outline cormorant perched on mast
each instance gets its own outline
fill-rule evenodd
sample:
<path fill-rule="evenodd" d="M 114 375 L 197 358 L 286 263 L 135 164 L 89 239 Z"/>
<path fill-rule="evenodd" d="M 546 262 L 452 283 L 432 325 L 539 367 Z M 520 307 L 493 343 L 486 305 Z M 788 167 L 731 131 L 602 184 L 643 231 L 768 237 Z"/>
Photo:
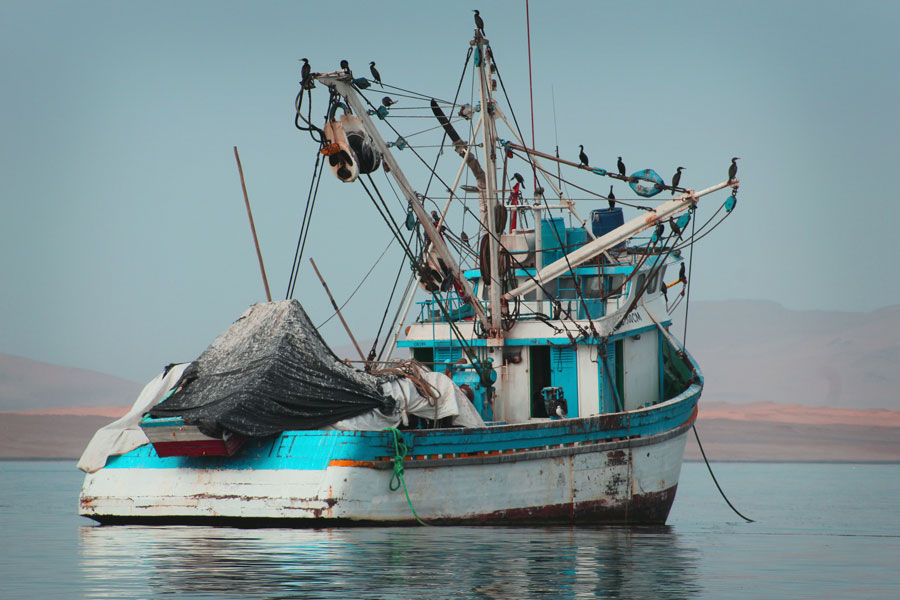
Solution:
<path fill-rule="evenodd" d="M 397 102 L 395 101 L 388 96 L 386 96 L 382 98 L 382 105 L 387 108 L 388 108 Z"/>
<path fill-rule="evenodd" d="M 381 77 L 379 72 L 375 67 L 376 62 L 372 61 L 369 64 L 371 73 L 375 81 L 380 85 L 382 85 Z"/>
<path fill-rule="evenodd" d="M 301 68 L 301 85 L 305 86 L 307 83 L 311 73 L 311 67 L 307 58 L 299 59 L 304 63 Z"/>
<path fill-rule="evenodd" d="M 671 184 L 672 188 L 678 187 L 680 182 L 681 176 L 681 171 L 685 169 L 684 167 L 678 167 L 675 174 L 673 175 Z M 675 189 L 671 189 L 671 195 L 674 195 Z"/>
<path fill-rule="evenodd" d="M 733 157 L 731 163 L 728 173 L 729 178 L 729 182 L 733 181 L 736 177 L 738 169 L 736 162 L 740 157 Z"/>
<path fill-rule="evenodd" d="M 513 179 L 518 182 L 518 183 L 522 188 L 526 187 L 524 185 L 524 179 L 522 175 L 517 172 L 513 174 Z"/>
<path fill-rule="evenodd" d="M 607 200 L 608 198 L 609 208 L 611 210 L 615 208 L 616 201 L 615 203 L 616 198 L 613 192 L 613 187 L 611 184 L 610 189 L 608 196 Z"/>
<path fill-rule="evenodd" d="M 675 220 L 674 217 L 670 217 L 669 222 L 670 228 L 680 241 L 682 237 L 682 231 Z"/>
<path fill-rule="evenodd" d="M 587 167 L 588 167 L 589 161 L 588 157 L 584 151 L 583 146 L 584 145 L 579 145 L 580 149 L 579 159 L 582 166 Z"/>
<path fill-rule="evenodd" d="M 346 70 L 344 71 L 350 72 L 349 62 L 345 59 L 340 60 L 340 65 L 341 69 Z"/>
<path fill-rule="evenodd" d="M 473 10 L 474 14 L 474 20 L 477 28 L 481 33 L 483 37 L 484 34 L 484 24 L 483 20 L 480 16 L 479 10 Z"/>
<path fill-rule="evenodd" d="M 617 164 L 618 172 L 623 178 L 626 174 L 626 168 L 621 156 L 619 156 L 618 159 Z"/>

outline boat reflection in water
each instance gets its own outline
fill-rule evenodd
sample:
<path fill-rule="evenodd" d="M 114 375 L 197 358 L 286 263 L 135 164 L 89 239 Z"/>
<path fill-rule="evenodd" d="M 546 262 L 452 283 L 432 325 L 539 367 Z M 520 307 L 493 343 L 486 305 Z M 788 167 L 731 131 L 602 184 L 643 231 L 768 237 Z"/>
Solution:
<path fill-rule="evenodd" d="M 671 527 L 590 529 L 586 528 L 357 528 L 320 530 L 288 529 L 239 529 L 196 527 L 85 527 L 81 528 L 81 558 L 88 598 L 161 596 L 166 595 L 219 598 L 307 597 L 324 598 L 380 597 L 399 598 L 473 597 L 482 598 L 579 597 L 684 598 L 701 591 L 697 582 L 697 550 L 687 546 Z"/>

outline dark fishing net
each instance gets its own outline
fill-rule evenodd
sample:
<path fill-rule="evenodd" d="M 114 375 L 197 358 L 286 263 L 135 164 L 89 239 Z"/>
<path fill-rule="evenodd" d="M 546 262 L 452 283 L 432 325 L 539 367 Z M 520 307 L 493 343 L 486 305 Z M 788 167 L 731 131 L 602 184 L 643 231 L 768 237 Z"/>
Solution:
<path fill-rule="evenodd" d="M 263 437 L 287 430 L 317 429 L 377 408 L 387 411 L 393 410 L 393 400 L 381 394 L 381 383 L 394 378 L 369 374 L 354 368 L 337 358 L 323 340 L 297 300 L 286 301 L 256 304 L 246 311 L 228 330 L 223 333 L 185 370 L 178 390 L 149 411 L 150 417 L 157 418 L 179 416 L 188 424 L 195 425 L 208 435 L 220 435 L 224 430 L 250 437 Z"/>

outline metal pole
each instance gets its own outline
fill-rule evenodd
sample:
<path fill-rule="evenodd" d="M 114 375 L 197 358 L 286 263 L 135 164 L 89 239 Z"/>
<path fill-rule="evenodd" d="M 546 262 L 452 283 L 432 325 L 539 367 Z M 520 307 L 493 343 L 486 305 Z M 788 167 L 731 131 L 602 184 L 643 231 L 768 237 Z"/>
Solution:
<path fill-rule="evenodd" d="M 483 40 L 480 33 L 476 33 L 476 40 L 481 58 L 479 73 L 480 95 L 483 118 L 483 125 L 482 129 L 483 141 L 485 180 L 484 201 L 485 211 L 484 220 L 487 226 L 489 239 L 489 265 L 491 273 L 489 301 L 491 332 L 490 337 L 502 337 L 500 302 L 501 290 L 499 267 L 499 244 L 494 215 L 497 202 L 496 191 L 496 170 L 495 163 L 493 101 L 490 95 L 490 85 L 488 73 L 488 58 L 485 54 Z"/>
<path fill-rule="evenodd" d="M 234 145 L 234 152 L 238 168 L 244 197 L 254 242 L 264 285 L 266 296 L 268 302 L 272 301 L 269 287 L 261 253 L 256 232 L 245 183 L 241 162 L 239 156 L 237 147 Z"/>
<path fill-rule="evenodd" d="M 348 325 L 344 319 L 328 287 L 320 273 L 313 259 L 310 256 L 310 261 L 327 294 L 330 301 L 346 331 L 357 351 L 361 359 L 368 364 L 367 360 L 351 331 Z"/>
<path fill-rule="evenodd" d="M 433 247 L 452 273 L 457 282 L 462 286 L 469 305 L 473 307 L 476 317 L 481 321 L 484 328 L 488 329 L 490 325 L 486 314 L 476 297 L 472 286 L 451 254 L 444 241 L 438 234 L 428 214 L 388 148 L 380 133 L 373 123 L 359 97 L 346 76 L 330 75 L 318 77 L 323 84 L 335 87 L 340 94 L 345 98 L 372 138 L 381 154 L 384 162 L 397 182 L 431 242 Z"/>

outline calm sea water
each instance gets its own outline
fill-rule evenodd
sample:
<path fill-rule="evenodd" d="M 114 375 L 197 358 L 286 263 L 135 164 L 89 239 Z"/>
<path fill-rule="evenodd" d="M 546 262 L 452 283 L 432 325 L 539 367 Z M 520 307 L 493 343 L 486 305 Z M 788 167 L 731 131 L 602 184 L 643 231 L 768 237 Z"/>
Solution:
<path fill-rule="evenodd" d="M 187 527 L 100 527 L 76 515 L 77 495 L 83 478 L 72 462 L 0 462 L 0 598 L 487 598 L 759 598 L 900 598 L 900 465 L 774 464 L 713 463 L 715 473 L 734 504 L 757 522 L 744 524 L 722 501 L 702 463 L 685 463 L 676 502 L 667 526 L 654 528 L 367 528 L 312 530 Z"/>

